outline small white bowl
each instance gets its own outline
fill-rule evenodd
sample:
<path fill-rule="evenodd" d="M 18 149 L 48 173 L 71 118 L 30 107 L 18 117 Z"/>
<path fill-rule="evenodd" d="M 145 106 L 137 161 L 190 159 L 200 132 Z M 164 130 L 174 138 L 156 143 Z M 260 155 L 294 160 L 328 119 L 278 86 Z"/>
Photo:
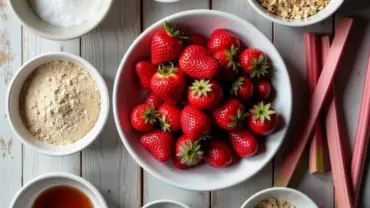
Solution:
<path fill-rule="evenodd" d="M 159 200 L 148 203 L 141 208 L 189 208 L 189 207 L 179 202 L 177 202 L 173 200 Z"/>
<path fill-rule="evenodd" d="M 96 68 L 85 60 L 77 56 L 67 53 L 57 52 L 59 53 L 46 53 L 33 58 L 23 65 L 16 73 L 11 82 L 8 92 L 6 103 L 7 117 L 12 129 L 16 136 L 23 143 L 27 146 L 32 148 L 40 153 L 53 156 L 62 156 L 72 154 L 85 148 L 95 140 L 103 129 L 107 120 L 109 111 L 109 94 L 104 80 Z M 92 77 L 94 79 L 99 90 L 101 102 L 100 107 L 100 113 L 97 122 L 89 132 L 82 138 L 72 144 L 60 146 L 51 145 L 36 139 L 25 127 L 19 113 L 19 96 L 24 82 L 33 71 L 39 66 L 43 64 L 55 60 L 67 60 L 81 65 Z"/>
<path fill-rule="evenodd" d="M 266 9 L 262 7 L 258 1 L 259 0 L 248 0 L 249 4 L 262 16 L 267 19 L 278 24 L 294 27 L 299 27 L 311 25 L 319 22 L 329 17 L 335 12 L 337 11 L 344 1 L 345 0 L 330 0 L 328 5 L 321 11 L 316 14 L 305 19 L 297 20 L 295 20 L 285 19 L 276 15 L 269 13 Z"/>
<path fill-rule="evenodd" d="M 15 195 L 13 199 L 10 204 L 10 208 L 31 208 L 37 197 L 45 190 L 54 186 L 70 186 L 75 188 L 79 190 L 85 194 L 90 200 L 94 207 L 99 208 L 108 208 L 108 207 L 103 197 L 100 193 L 91 183 L 80 177 L 72 174 L 66 173 L 52 173 L 39 176 L 33 179 L 24 185 Z"/>
<path fill-rule="evenodd" d="M 50 24 L 40 19 L 34 11 L 31 5 L 28 0 L 8 0 L 11 9 L 13 13 L 22 24 L 23 25 L 34 33 L 44 38 L 55 40 L 67 40 L 77 38 L 89 32 L 95 28 L 106 16 L 108 14 L 112 4 L 114 0 L 104 0 L 101 7 L 93 18 L 79 25 L 72 27 L 61 27 Z"/>
<path fill-rule="evenodd" d="M 283 60 L 274 46 L 268 38 L 251 24 L 244 20 L 234 15 L 219 11 L 211 10 L 191 10 L 172 15 L 157 22 L 143 32 L 132 44 L 127 51 L 121 62 L 116 75 L 113 92 L 113 111 L 116 125 L 120 136 L 126 148 L 130 154 L 136 161 L 146 171 L 158 178 L 172 185 L 185 189 L 200 191 L 207 191 L 225 188 L 238 184 L 250 178 L 261 170 L 272 158 L 278 150 L 284 139 L 289 125 L 292 109 L 292 94 L 290 80 L 287 69 Z M 243 43 L 250 47 L 255 47 L 260 49 L 266 53 L 271 63 L 273 71 L 272 83 L 277 93 L 273 103 L 273 105 L 282 118 L 283 124 L 281 128 L 267 138 L 259 153 L 254 157 L 243 159 L 236 164 L 226 168 L 216 169 L 206 164 L 187 170 L 178 170 L 169 163 L 161 163 L 154 159 L 142 146 L 140 142 L 139 136 L 130 125 L 130 114 L 134 106 L 141 102 L 141 98 L 139 95 L 143 93 L 138 83 L 134 68 L 136 62 L 149 57 L 150 51 L 150 43 L 152 35 L 160 28 L 162 28 L 165 20 L 171 23 L 183 26 L 190 31 L 199 33 L 209 37 L 212 32 L 218 28 L 223 28 L 231 31 L 238 35 Z"/>
<path fill-rule="evenodd" d="M 318 207 L 309 197 L 302 193 L 294 189 L 282 187 L 273 187 L 275 188 L 271 188 L 263 190 L 255 194 L 248 199 L 241 207 L 242 208 L 251 208 L 258 207 L 259 203 L 263 200 L 272 197 L 278 200 L 283 200 L 293 205 L 297 208 L 318 208 Z"/>

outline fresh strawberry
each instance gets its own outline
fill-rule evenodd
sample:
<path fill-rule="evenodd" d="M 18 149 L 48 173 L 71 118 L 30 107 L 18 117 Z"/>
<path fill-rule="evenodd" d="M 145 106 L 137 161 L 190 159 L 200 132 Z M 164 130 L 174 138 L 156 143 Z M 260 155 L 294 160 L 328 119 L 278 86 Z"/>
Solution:
<path fill-rule="evenodd" d="M 200 79 L 202 80 L 195 80 L 192 85 L 189 89 L 188 94 L 188 100 L 191 105 L 196 107 L 200 109 L 211 109 L 213 108 L 221 101 L 223 94 L 221 87 L 217 82 L 208 80 Z"/>
<path fill-rule="evenodd" d="M 135 69 L 137 74 L 140 82 L 141 86 L 146 89 L 150 89 L 150 81 L 152 77 L 157 71 L 157 67 L 151 63 L 147 61 L 140 61 L 136 64 Z"/>
<path fill-rule="evenodd" d="M 251 78 L 257 77 L 258 78 L 265 76 L 268 72 L 267 70 L 269 67 L 266 56 L 261 50 L 253 48 L 248 48 L 243 51 L 239 56 L 239 62 L 243 70 L 246 74 L 249 74 Z"/>
<path fill-rule="evenodd" d="M 148 92 L 145 96 L 142 101 L 143 104 L 147 104 L 147 105 L 152 107 L 156 109 L 164 102 L 158 98 L 154 93 L 150 92 Z"/>
<path fill-rule="evenodd" d="M 182 36 L 181 32 L 175 28 L 170 26 L 166 21 L 164 24 L 164 28 L 159 30 L 153 36 L 151 42 L 151 55 L 152 63 L 156 65 L 163 64 L 169 62 L 178 58 L 183 50 L 184 44 L 183 40 L 188 38 L 186 36 Z"/>
<path fill-rule="evenodd" d="M 144 132 L 149 132 L 153 130 L 155 125 L 157 116 L 158 114 L 156 110 L 152 107 L 144 104 L 140 104 L 133 109 L 131 115 L 131 119 L 130 117 L 132 127 L 139 131 Z"/>
<path fill-rule="evenodd" d="M 238 73 L 238 67 L 240 66 L 237 62 L 237 57 L 239 50 L 239 48 L 235 48 L 233 44 L 230 49 L 225 49 L 219 50 L 213 53 L 214 58 L 217 60 L 221 67 L 221 70 L 232 70 L 236 73 Z"/>
<path fill-rule="evenodd" d="M 205 157 L 205 159 L 208 163 L 210 165 L 216 168 L 223 168 L 229 165 L 233 162 L 233 152 L 231 147 L 226 141 L 219 139 L 212 139 L 210 142 L 210 146 Z"/>
<path fill-rule="evenodd" d="M 235 80 L 232 85 L 231 93 L 239 98 L 244 101 L 248 101 L 252 96 L 254 91 L 254 87 L 252 81 L 246 75 L 242 75 L 244 76 L 240 76 L 237 80 Z"/>
<path fill-rule="evenodd" d="M 188 45 L 199 45 L 205 47 L 207 47 L 207 38 L 202 35 L 197 33 L 192 33 L 194 34 L 191 34 L 187 42 L 188 42 Z"/>
<path fill-rule="evenodd" d="M 158 130 L 153 131 L 153 132 L 145 134 L 141 136 L 140 141 L 144 148 L 151 153 L 154 158 L 161 162 L 164 162 L 171 158 L 173 149 L 173 143 L 174 143 L 172 135 L 169 133 Z"/>
<path fill-rule="evenodd" d="M 171 104 L 179 103 L 186 85 L 186 75 L 182 71 L 177 69 L 171 62 L 170 65 L 160 65 L 159 70 L 153 76 L 151 80 L 151 89 L 154 94 L 160 99 L 165 100 L 171 100 Z"/>
<path fill-rule="evenodd" d="M 204 153 L 201 147 L 200 141 L 195 139 L 190 138 L 184 135 L 183 134 L 176 142 L 175 146 L 176 160 L 180 162 L 180 164 L 190 167 L 195 165 L 201 162 L 203 158 Z"/>
<path fill-rule="evenodd" d="M 179 63 L 180 69 L 186 73 L 191 77 L 197 79 L 211 79 L 216 75 L 219 70 L 219 66 L 217 61 L 214 57 L 209 54 L 207 50 L 203 47 L 198 45 L 191 45 L 187 47 L 186 47 L 182 53 L 179 59 Z"/>
<path fill-rule="evenodd" d="M 277 126 L 279 118 L 278 114 L 276 112 L 272 107 L 270 103 L 266 104 L 266 105 L 262 102 L 261 101 L 258 105 L 254 105 L 252 109 L 251 108 L 250 113 L 248 117 L 248 124 L 250 129 L 256 134 L 265 136 L 270 134 L 274 131 Z"/>
<path fill-rule="evenodd" d="M 161 105 L 158 110 L 160 125 L 162 130 L 166 132 L 170 132 L 179 130 L 180 128 L 181 130 L 181 124 L 180 120 L 181 114 L 181 109 L 175 106 L 170 105 L 166 103 L 165 103 Z"/>
<path fill-rule="evenodd" d="M 273 88 L 270 82 L 266 80 L 258 80 L 255 82 L 255 86 L 256 96 L 259 101 L 269 101 L 271 100 Z"/>
<path fill-rule="evenodd" d="M 233 148 L 237 154 L 238 155 L 243 158 L 248 157 L 255 155 L 258 149 L 258 143 L 256 138 L 249 130 L 245 129 L 239 129 L 237 130 L 229 133 L 229 139 L 233 147 Z"/>
<path fill-rule="evenodd" d="M 242 121 L 245 117 L 246 116 L 245 112 L 245 108 L 243 104 L 239 101 L 233 98 L 226 101 L 220 106 L 213 110 L 212 113 L 214 119 L 217 125 L 221 128 L 227 131 L 233 131 L 240 127 L 242 125 Z"/>
<path fill-rule="evenodd" d="M 203 112 L 200 110 L 190 105 L 187 105 L 183 110 L 181 114 L 181 126 L 184 133 L 187 137 L 192 138 L 199 138 L 204 135 L 210 132 L 212 128 L 212 122 L 208 115 Z"/>
<path fill-rule="evenodd" d="M 211 35 L 208 41 L 207 47 L 209 52 L 213 53 L 220 50 L 226 49 L 230 49 L 232 45 L 236 48 L 240 48 L 240 41 L 238 37 L 234 34 L 224 29 L 216 29 Z"/>
<path fill-rule="evenodd" d="M 184 164 L 181 164 L 180 160 L 179 162 L 176 158 L 174 159 L 173 160 L 173 164 L 175 168 L 182 170 L 189 169 L 190 167 Z"/>

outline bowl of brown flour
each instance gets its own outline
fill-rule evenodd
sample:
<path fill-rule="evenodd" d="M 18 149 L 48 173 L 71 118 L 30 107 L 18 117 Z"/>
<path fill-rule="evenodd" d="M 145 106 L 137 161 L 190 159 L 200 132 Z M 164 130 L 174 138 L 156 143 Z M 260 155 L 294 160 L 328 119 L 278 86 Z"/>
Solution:
<path fill-rule="evenodd" d="M 48 53 L 36 57 L 29 61 L 20 68 L 12 80 L 8 93 L 7 100 L 7 109 L 8 119 L 15 134 L 26 146 L 30 147 L 43 154 L 58 156 L 68 155 L 79 151 L 91 144 L 98 136 L 102 130 L 108 118 L 109 106 L 109 97 L 107 88 L 103 78 L 98 71 L 89 63 L 83 59 L 74 55 L 66 53 Z"/>

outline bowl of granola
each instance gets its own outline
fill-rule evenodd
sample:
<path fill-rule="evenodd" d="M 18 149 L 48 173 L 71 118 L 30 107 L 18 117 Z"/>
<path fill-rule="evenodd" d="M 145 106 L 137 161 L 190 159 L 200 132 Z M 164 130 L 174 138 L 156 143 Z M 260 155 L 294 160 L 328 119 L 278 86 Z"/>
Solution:
<path fill-rule="evenodd" d="M 240 208 L 318 208 L 318 206 L 307 196 L 301 192 L 294 189 L 282 187 L 272 187 L 274 188 L 269 188 L 261 191 L 255 194 L 246 201 Z"/>
<path fill-rule="evenodd" d="M 331 16 L 335 12 L 337 11 L 344 1 L 345 0 L 248 0 L 249 4 L 262 16 L 267 19 L 275 23 L 287 26 L 298 27 L 306 26 L 314 24 L 319 22 Z"/>

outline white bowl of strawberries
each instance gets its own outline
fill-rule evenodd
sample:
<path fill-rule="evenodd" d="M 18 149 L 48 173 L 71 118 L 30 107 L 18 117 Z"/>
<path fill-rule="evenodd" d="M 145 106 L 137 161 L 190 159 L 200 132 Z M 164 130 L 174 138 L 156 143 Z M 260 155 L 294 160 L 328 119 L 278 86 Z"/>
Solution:
<path fill-rule="evenodd" d="M 207 10 L 193 10 L 176 14 L 162 19 L 143 32 L 132 44 L 126 53 L 121 63 L 116 76 L 113 94 L 113 109 L 118 132 L 127 150 L 140 166 L 158 178 L 168 183 L 181 188 L 200 191 L 217 190 L 237 184 L 250 178 L 263 168 L 273 157 L 284 140 L 291 116 L 292 104 L 291 84 L 286 67 L 278 52 L 270 41 L 251 24 L 240 18 L 224 12 Z"/>

